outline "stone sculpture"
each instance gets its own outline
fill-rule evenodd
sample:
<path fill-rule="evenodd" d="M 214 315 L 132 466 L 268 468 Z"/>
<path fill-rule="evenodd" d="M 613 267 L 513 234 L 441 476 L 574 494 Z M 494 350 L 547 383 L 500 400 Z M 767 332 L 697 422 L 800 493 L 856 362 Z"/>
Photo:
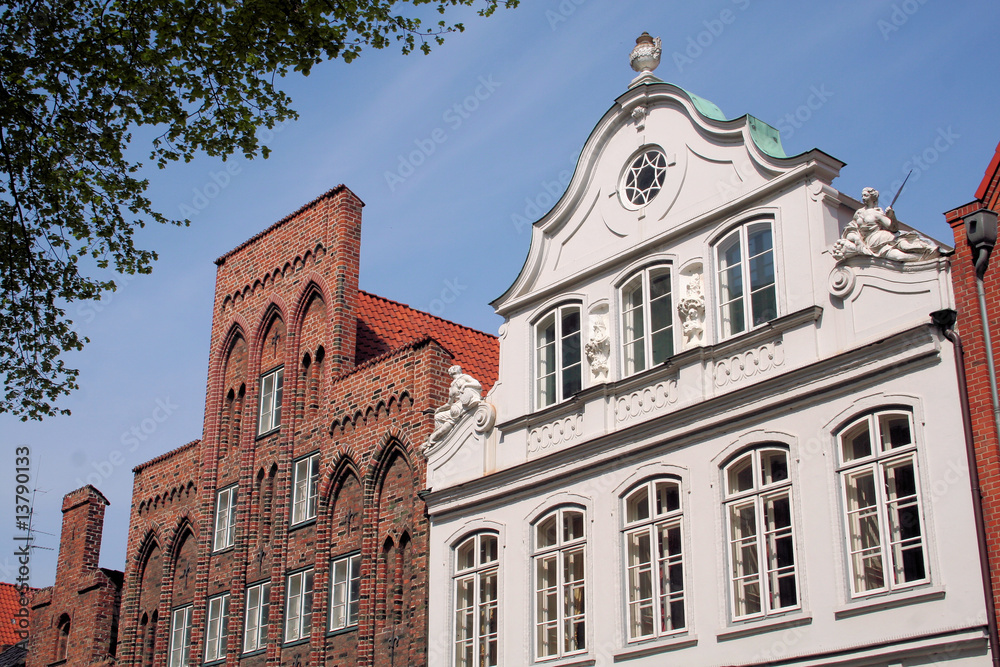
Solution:
<path fill-rule="evenodd" d="M 608 361 L 610 354 L 610 339 L 608 331 L 607 315 L 602 314 L 591 317 L 591 331 L 589 339 L 585 346 L 585 350 L 591 372 L 595 380 L 606 379 L 609 371 Z"/>
<path fill-rule="evenodd" d="M 481 401 L 482 386 L 479 381 L 467 374 L 463 373 L 460 365 L 454 365 L 447 370 L 453 380 L 450 386 L 448 402 L 436 410 L 434 415 L 435 429 L 424 446 L 425 450 L 440 442 L 454 427 L 457 422 L 466 414 L 476 409 Z"/>
<path fill-rule="evenodd" d="M 846 227 L 841 238 L 833 246 L 832 253 L 837 260 L 859 255 L 877 257 L 904 262 L 925 260 L 939 256 L 940 250 L 935 244 L 913 232 L 899 232 L 896 216 L 891 206 L 883 211 L 878 205 L 879 192 L 873 188 L 865 187 L 862 194 L 863 207 L 857 210 L 852 220 Z"/>
<path fill-rule="evenodd" d="M 702 344 L 704 340 L 705 300 L 703 292 L 701 273 L 692 276 L 686 287 L 686 294 L 678 304 L 678 313 L 682 322 L 683 342 L 683 350 Z"/>

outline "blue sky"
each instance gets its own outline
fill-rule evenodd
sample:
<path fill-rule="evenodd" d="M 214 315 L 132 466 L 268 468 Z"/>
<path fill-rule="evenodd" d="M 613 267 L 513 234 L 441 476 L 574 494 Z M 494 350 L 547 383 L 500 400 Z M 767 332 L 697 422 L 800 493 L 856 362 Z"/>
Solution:
<path fill-rule="evenodd" d="M 269 160 L 200 160 L 148 172 L 154 204 L 169 216 L 192 218 L 190 228 L 149 227 L 138 235 L 139 243 L 161 253 L 152 275 L 124 281 L 117 293 L 99 303 L 71 304 L 68 312 L 91 343 L 66 361 L 81 369 L 81 389 L 64 403 L 74 414 L 26 424 L 0 415 L 0 442 L 12 488 L 16 446 L 29 446 L 38 490 L 34 519 L 39 546 L 58 547 L 61 496 L 86 482 L 95 483 L 110 499 L 101 564 L 122 570 L 134 466 L 201 436 L 215 268 L 214 259 L 319 194 L 343 182 L 364 200 L 360 287 L 494 334 L 501 323 L 488 304 L 513 282 L 528 251 L 529 223 L 549 209 L 563 191 L 588 134 L 633 77 L 627 58 L 636 37 L 644 30 L 663 39 L 663 58 L 655 75 L 715 102 L 730 119 L 749 113 L 779 128 L 788 155 L 818 147 L 848 164 L 833 185 L 855 197 L 870 184 L 889 196 L 911 167 L 915 171 L 896 207 L 901 220 L 942 241 L 953 243 L 941 212 L 970 201 L 1000 138 L 1000 95 L 995 66 L 1000 59 L 1000 3 L 990 0 L 947 3 L 937 0 L 806 3 L 722 0 L 703 2 L 595 0 L 526 0 L 520 8 L 486 19 L 454 13 L 468 28 L 429 55 L 400 56 L 397 49 L 364 53 L 354 64 L 322 64 L 308 77 L 283 80 L 302 118 L 264 136 L 273 152 Z M 13 581 L 13 505 L 0 530 L 0 578 Z M 33 586 L 46 586 L 54 581 L 56 551 L 35 550 L 31 564 Z"/>

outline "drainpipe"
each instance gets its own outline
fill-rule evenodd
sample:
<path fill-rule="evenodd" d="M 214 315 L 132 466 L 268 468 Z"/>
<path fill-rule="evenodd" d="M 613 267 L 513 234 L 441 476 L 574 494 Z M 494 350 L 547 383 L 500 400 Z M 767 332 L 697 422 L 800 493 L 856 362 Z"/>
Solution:
<path fill-rule="evenodd" d="M 951 341 L 955 349 L 955 360 L 959 386 L 959 392 L 972 494 L 974 516 L 986 604 L 988 637 L 992 666 L 1000 667 L 1000 634 L 998 628 L 992 579 L 990 569 L 986 531 L 978 467 L 976 457 L 964 357 L 964 348 L 960 337 L 953 328 L 957 318 L 957 311 L 948 309 L 931 313 L 932 320 L 944 337 Z"/>
<path fill-rule="evenodd" d="M 990 255 L 996 243 L 998 234 L 997 213 L 985 207 L 963 217 L 967 241 L 971 249 L 976 278 L 976 285 L 988 375 L 996 436 L 1000 441 L 1000 398 L 998 398 L 998 389 L 984 285 L 984 277 L 988 266 Z"/>

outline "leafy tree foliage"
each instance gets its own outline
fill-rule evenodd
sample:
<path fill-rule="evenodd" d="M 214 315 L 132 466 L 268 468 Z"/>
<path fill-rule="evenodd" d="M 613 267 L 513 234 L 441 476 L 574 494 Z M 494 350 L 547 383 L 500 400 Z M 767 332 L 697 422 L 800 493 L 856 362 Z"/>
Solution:
<path fill-rule="evenodd" d="M 200 151 L 212 156 L 267 154 L 267 148 L 258 144 L 257 131 L 296 116 L 288 98 L 274 82 L 292 71 L 308 74 L 313 65 L 329 59 L 353 60 L 365 49 L 400 45 L 404 54 L 418 49 L 426 53 L 448 33 L 463 30 L 462 24 L 440 21 L 427 28 L 415 14 L 442 14 L 457 6 L 478 6 L 480 16 L 489 16 L 499 7 L 515 7 L 519 0 L 16 0 L 0 5 L 0 269 L 0 369 L 7 379 L 0 410 L 28 420 L 69 412 L 55 403 L 77 387 L 78 371 L 65 365 L 62 354 L 82 347 L 88 340 L 77 333 L 65 312 L 66 303 L 97 298 L 116 287 L 105 268 L 122 274 L 149 273 L 157 253 L 134 246 L 133 233 L 148 222 L 185 225 L 154 210 L 145 193 L 149 182 L 136 173 L 142 165 L 125 157 L 135 128 L 154 125 L 162 133 L 150 146 L 150 159 L 161 168 L 171 161 L 190 160 Z"/>

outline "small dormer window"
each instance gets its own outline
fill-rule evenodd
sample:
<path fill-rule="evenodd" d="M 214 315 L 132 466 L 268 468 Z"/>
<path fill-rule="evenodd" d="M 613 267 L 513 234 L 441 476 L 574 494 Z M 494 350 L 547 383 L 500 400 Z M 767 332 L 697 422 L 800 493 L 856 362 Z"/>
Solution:
<path fill-rule="evenodd" d="M 630 208 L 637 208 L 647 205 L 659 192 L 663 185 L 667 169 L 667 161 L 663 152 L 657 148 L 649 148 L 636 156 L 625 171 L 622 178 L 621 189 L 626 206 Z"/>
<path fill-rule="evenodd" d="M 536 407 L 544 407 L 568 398 L 580 391 L 582 386 L 581 329 L 581 313 L 579 305 L 566 305 L 555 308 L 548 313 L 535 325 L 536 369 Z"/>

